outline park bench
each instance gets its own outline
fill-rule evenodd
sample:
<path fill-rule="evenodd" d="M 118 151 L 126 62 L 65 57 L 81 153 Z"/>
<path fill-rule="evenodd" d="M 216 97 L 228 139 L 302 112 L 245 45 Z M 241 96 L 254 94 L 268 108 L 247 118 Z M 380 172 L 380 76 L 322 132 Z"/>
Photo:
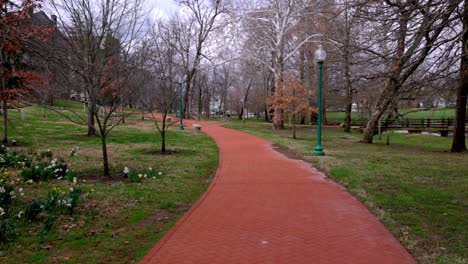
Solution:
<path fill-rule="evenodd" d="M 454 131 L 455 120 L 451 118 L 444 119 L 432 119 L 428 118 L 426 119 L 386 119 L 381 121 L 379 125 L 381 132 L 387 131 L 404 130 L 410 133 L 419 133 L 423 132 L 438 133 L 442 136 L 448 136 L 448 132 Z M 351 121 L 351 127 L 356 129 L 356 128 L 361 130 L 365 128 L 367 123 L 367 119 L 359 119 Z M 465 122 L 465 131 L 468 131 L 468 118 Z M 376 128 L 375 134 L 377 134 L 379 128 Z"/>

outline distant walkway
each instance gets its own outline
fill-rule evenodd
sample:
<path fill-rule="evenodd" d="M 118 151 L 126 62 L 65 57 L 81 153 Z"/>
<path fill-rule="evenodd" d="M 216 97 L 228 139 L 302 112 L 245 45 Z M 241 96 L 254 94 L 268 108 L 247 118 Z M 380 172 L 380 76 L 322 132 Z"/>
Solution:
<path fill-rule="evenodd" d="M 270 142 L 245 133 L 210 124 L 203 124 L 202 130 L 215 139 L 220 151 L 220 163 L 216 176 L 205 195 L 184 216 L 156 245 L 140 263 L 209 264 L 228 264 L 232 263 L 259 264 L 269 263 L 342 264 L 370 263 L 375 264 L 393 263 L 397 264 L 416 263 L 410 255 L 381 223 L 357 200 L 339 185 L 327 179 L 305 162 L 289 159 L 273 150 Z M 192 122 L 187 122 L 187 130 L 191 128 Z"/>

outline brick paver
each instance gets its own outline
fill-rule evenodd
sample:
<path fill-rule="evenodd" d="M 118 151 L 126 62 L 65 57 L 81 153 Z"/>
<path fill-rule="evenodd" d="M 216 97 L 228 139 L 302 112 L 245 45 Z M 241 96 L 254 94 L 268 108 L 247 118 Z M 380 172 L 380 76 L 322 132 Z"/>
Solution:
<path fill-rule="evenodd" d="M 212 125 L 204 124 L 202 129 L 217 142 L 220 153 L 220 164 L 215 178 L 206 193 L 144 258 L 141 263 L 207 264 L 224 263 L 243 263 L 247 264 L 262 263 L 374 263 L 378 264 L 391 263 L 399 264 L 416 263 L 411 256 L 382 224 L 357 200 L 339 185 L 327 179 L 305 162 L 289 159 L 273 150 L 270 142 L 245 133 Z"/>

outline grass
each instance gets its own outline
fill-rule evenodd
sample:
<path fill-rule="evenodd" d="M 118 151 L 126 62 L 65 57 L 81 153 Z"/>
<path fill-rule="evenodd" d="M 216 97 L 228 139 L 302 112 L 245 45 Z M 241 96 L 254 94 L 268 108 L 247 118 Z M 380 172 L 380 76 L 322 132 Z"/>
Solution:
<path fill-rule="evenodd" d="M 250 133 L 287 147 L 343 185 L 369 208 L 417 259 L 421 263 L 468 263 L 468 236 L 467 232 L 468 220 L 468 154 L 454 154 L 447 152 L 452 141 L 448 138 L 436 137 L 414 134 L 389 134 L 390 145 L 386 145 L 386 135 L 380 141 L 377 137 L 372 145 L 357 143 L 362 135 L 356 132 L 348 134 L 337 128 L 325 128 L 323 134 L 323 144 L 326 153 L 326 157 L 315 157 L 311 155 L 316 143 L 315 130 L 302 125 L 298 130 L 298 139 L 293 141 L 291 127 L 283 131 L 271 131 L 271 124 L 254 122 L 241 123 L 231 122 L 225 126 Z"/>
<path fill-rule="evenodd" d="M 417 109 L 401 109 L 399 113 L 404 114 L 403 118 L 414 119 L 425 119 L 429 118 L 434 119 L 455 118 L 455 109 L 441 108 L 443 109 L 437 109 L 423 110 L 417 111 Z M 332 121 L 336 121 L 343 122 L 345 119 L 345 112 L 327 112 L 327 120 Z M 368 117 L 365 115 L 361 115 L 356 112 L 352 112 L 352 119 L 364 119 Z"/>
<path fill-rule="evenodd" d="M 87 128 L 71 123 L 55 112 L 46 112 L 36 106 L 25 109 L 26 117 L 23 121 L 17 111 L 10 111 L 12 125 L 16 128 L 10 131 L 10 138 L 18 141 L 21 151 L 38 151 L 49 148 L 56 156 L 68 157 L 72 147 L 79 146 L 76 157 L 70 158 L 72 168 L 78 172 L 79 186 L 86 192 L 75 216 L 62 218 L 52 227 L 52 231 L 42 237 L 38 235 L 41 225 L 35 224 L 19 223 L 17 229 L 20 235 L 12 242 L 0 246 L 0 263 L 97 263 L 128 263 L 135 262 L 142 258 L 163 235 L 200 196 L 206 190 L 217 167 L 218 155 L 216 143 L 204 134 L 194 134 L 190 131 L 170 130 L 167 135 L 168 148 L 178 150 L 174 155 L 153 155 L 145 153 L 159 149 L 160 139 L 151 120 L 139 120 L 139 114 L 132 116 L 110 133 L 108 147 L 113 175 L 121 174 L 122 169 L 126 166 L 133 170 L 142 170 L 151 167 L 163 174 L 153 179 L 148 179 L 141 183 L 132 183 L 128 181 L 94 181 L 94 175 L 101 174 L 101 152 L 99 138 L 91 138 L 84 136 Z M 54 180 L 31 186 L 25 185 L 25 201 L 44 196 L 51 187 L 69 188 L 70 183 L 63 181 Z M 58 102 L 66 114 L 71 108 L 79 112 L 84 110 L 81 103 Z M 80 179 L 88 179 L 85 183 Z"/>

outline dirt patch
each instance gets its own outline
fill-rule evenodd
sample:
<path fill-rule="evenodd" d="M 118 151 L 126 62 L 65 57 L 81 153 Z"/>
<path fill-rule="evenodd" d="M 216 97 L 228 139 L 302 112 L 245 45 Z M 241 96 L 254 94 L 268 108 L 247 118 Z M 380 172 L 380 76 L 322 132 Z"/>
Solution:
<path fill-rule="evenodd" d="M 97 173 L 88 173 L 83 175 L 79 175 L 79 180 L 85 180 L 88 182 L 94 182 L 92 183 L 101 182 L 107 183 L 112 182 L 119 182 L 128 181 L 128 180 L 122 172 L 113 173 L 112 172 L 110 176 L 104 176 L 100 173 L 96 172 Z"/>
<path fill-rule="evenodd" d="M 143 154 L 152 155 L 172 155 L 179 154 L 180 152 L 180 150 L 170 149 L 172 150 L 166 150 L 165 152 L 161 152 L 161 150 L 147 150 L 143 152 Z"/>
<path fill-rule="evenodd" d="M 282 154 L 291 159 L 297 160 L 301 160 L 308 163 L 310 162 L 306 160 L 300 155 L 296 152 L 284 146 L 277 144 L 272 144 L 273 149 L 278 152 Z"/>

